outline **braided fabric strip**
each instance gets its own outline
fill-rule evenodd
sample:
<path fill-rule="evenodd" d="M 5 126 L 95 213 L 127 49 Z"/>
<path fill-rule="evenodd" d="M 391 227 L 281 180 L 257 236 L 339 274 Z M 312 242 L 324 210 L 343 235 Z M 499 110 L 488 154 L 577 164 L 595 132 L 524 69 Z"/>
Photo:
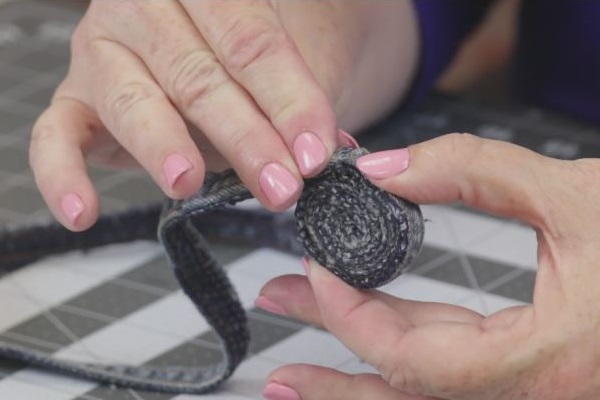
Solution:
<path fill-rule="evenodd" d="M 246 316 L 235 291 L 223 270 L 211 255 L 209 247 L 203 236 L 247 242 L 299 254 L 305 251 L 347 282 L 358 288 L 375 287 L 385 283 L 402 273 L 419 251 L 423 236 L 423 221 L 418 207 L 376 188 L 355 169 L 354 162 L 365 150 L 342 149 L 336 153 L 323 173 L 307 181 L 293 220 L 284 214 L 275 215 L 261 211 L 236 210 L 224 208 L 252 196 L 232 171 L 209 175 L 201 191 L 187 201 L 169 201 L 163 209 L 158 226 L 158 236 L 171 262 L 175 275 L 183 290 L 219 336 L 223 358 L 213 365 L 195 368 L 173 366 L 165 367 L 114 365 L 83 363 L 56 358 L 49 354 L 0 340 L 0 356 L 19 360 L 56 372 L 126 388 L 175 393 L 206 393 L 215 389 L 233 373 L 248 352 L 249 336 Z M 87 249 L 110 243 L 149 238 L 157 225 L 159 207 L 151 206 L 102 217 L 93 229 L 82 234 L 74 234 L 54 224 L 0 231 L 0 269 L 16 269 L 47 254 L 77 249 Z"/>
<path fill-rule="evenodd" d="M 309 255 L 347 283 L 358 288 L 372 288 L 381 286 L 399 276 L 410 264 L 421 248 L 423 237 L 423 222 L 422 215 L 418 206 L 395 196 L 376 187 L 363 177 L 354 165 L 357 158 L 367 153 L 365 150 L 342 149 L 335 154 L 328 168 L 320 175 L 307 181 L 303 192 L 299 200 L 295 213 L 300 240 Z"/>

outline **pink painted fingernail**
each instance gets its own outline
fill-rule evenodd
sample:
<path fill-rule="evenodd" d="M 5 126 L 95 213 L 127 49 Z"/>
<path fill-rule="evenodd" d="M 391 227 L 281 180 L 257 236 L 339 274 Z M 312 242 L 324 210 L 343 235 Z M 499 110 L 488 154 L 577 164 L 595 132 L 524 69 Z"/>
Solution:
<path fill-rule="evenodd" d="M 315 172 L 326 163 L 328 156 L 326 148 L 322 142 L 314 133 L 308 132 L 304 132 L 295 139 L 293 146 L 295 157 L 301 173 L 306 176 L 314 173 Z"/>
<path fill-rule="evenodd" d="M 338 129 L 338 138 L 339 142 L 343 147 L 347 147 L 356 148 L 360 147 L 358 143 L 355 138 L 348 133 L 340 129 L 339 131 Z"/>
<path fill-rule="evenodd" d="M 284 308 L 269 299 L 265 296 L 259 296 L 255 301 L 255 306 L 266 311 L 276 314 L 283 315 L 288 315 Z"/>
<path fill-rule="evenodd" d="M 166 158 L 163 164 L 163 170 L 165 178 L 170 188 L 173 188 L 175 184 L 179 177 L 189 170 L 192 169 L 192 165 L 186 158 L 179 154 L 173 153 Z"/>
<path fill-rule="evenodd" d="M 278 163 L 271 163 L 263 167 L 259 179 L 259 183 L 263 191 L 273 205 L 280 206 L 289 202 L 294 195 L 296 195 L 300 188 L 300 185 L 292 174 L 288 170 Z"/>
<path fill-rule="evenodd" d="M 300 395 L 293 389 L 287 386 L 282 385 L 277 383 L 272 382 L 267 384 L 262 394 L 266 400 L 301 400 Z"/>
<path fill-rule="evenodd" d="M 306 255 L 302 259 L 302 264 L 305 272 L 308 277 L 310 273 L 310 266 L 309 261 Z"/>
<path fill-rule="evenodd" d="M 391 150 L 368 154 L 357 159 L 356 164 L 357 168 L 367 176 L 376 179 L 384 179 L 399 174 L 409 167 L 410 155 L 407 148 Z"/>
<path fill-rule="evenodd" d="M 73 193 L 69 193 L 62 198 L 61 203 L 61 207 L 64 214 L 68 220 L 71 224 L 75 224 L 77 218 L 81 215 L 84 210 L 85 206 L 82 200 L 77 194 Z"/>

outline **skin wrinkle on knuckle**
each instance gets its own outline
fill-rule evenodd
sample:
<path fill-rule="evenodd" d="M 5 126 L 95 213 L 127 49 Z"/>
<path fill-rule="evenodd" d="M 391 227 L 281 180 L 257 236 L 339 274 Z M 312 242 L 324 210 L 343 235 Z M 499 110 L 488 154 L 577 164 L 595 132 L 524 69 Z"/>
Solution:
<path fill-rule="evenodd" d="M 416 374 L 409 372 L 410 367 L 396 360 L 392 367 L 381 364 L 375 366 L 377 370 L 381 372 L 382 377 L 391 387 L 404 392 L 413 393 L 418 393 L 422 391 L 422 387 L 417 378 L 416 379 Z"/>
<path fill-rule="evenodd" d="M 108 90 L 102 103 L 102 106 L 117 126 L 117 129 L 123 129 L 128 117 L 128 114 L 141 105 L 159 97 L 156 91 L 150 88 L 147 83 L 138 81 L 130 81 Z"/>
<path fill-rule="evenodd" d="M 489 146 L 489 142 L 469 133 L 452 133 L 448 135 L 451 159 L 455 163 L 466 172 L 470 172 L 470 169 L 477 168 L 477 164 L 480 160 L 481 154 L 488 150 Z"/>
<path fill-rule="evenodd" d="M 271 56 L 280 52 L 290 46 L 287 35 L 282 29 L 263 17 L 240 15 L 233 19 L 218 41 L 218 47 L 222 52 L 225 68 L 238 74 L 244 74 L 254 65 Z"/>
<path fill-rule="evenodd" d="M 469 133 L 452 133 L 443 137 L 443 145 L 446 149 L 441 152 L 446 154 L 452 169 L 458 172 L 458 175 L 464 177 L 458 181 L 459 201 L 463 202 L 470 205 L 475 205 L 479 203 L 481 194 L 477 187 L 471 184 L 469 177 L 474 170 L 476 173 L 479 167 L 486 141 L 475 136 Z"/>
<path fill-rule="evenodd" d="M 569 194 L 570 199 L 572 203 L 576 202 L 582 204 L 580 209 L 588 208 L 588 213 L 586 217 L 587 222 L 592 222 L 589 226 L 593 231 L 597 231 L 593 225 L 594 221 L 600 218 L 600 210 L 596 205 L 597 203 L 593 201 L 600 196 L 600 159 L 595 159 L 587 158 L 573 161 L 569 163 L 575 176 L 573 180 L 574 188 Z M 589 193 L 588 197 L 584 199 L 577 195 L 581 193 Z M 569 206 L 563 206 L 563 209 L 569 209 Z M 573 198 L 573 195 L 578 197 Z M 585 201 L 586 205 L 583 205 Z"/>
<path fill-rule="evenodd" d="M 569 168 L 567 169 L 573 173 L 573 179 L 571 182 L 574 186 L 575 193 L 588 190 L 592 187 L 600 188 L 600 159 L 595 159 L 587 158 L 585 159 L 580 159 L 572 161 L 563 161 Z"/>
<path fill-rule="evenodd" d="M 401 337 L 397 344 L 390 347 L 396 350 L 386 354 L 387 358 L 377 367 L 382 373 L 382 377 L 394 388 L 410 393 L 417 393 L 448 398 L 480 398 L 478 394 L 485 392 L 497 384 L 497 380 L 502 380 L 503 374 L 492 360 L 473 363 L 464 361 L 453 365 L 429 365 L 425 371 L 422 364 L 418 369 L 411 368 L 411 363 L 407 361 L 407 356 L 411 354 L 413 346 L 410 332 Z M 420 343 L 421 347 L 425 343 Z"/>
<path fill-rule="evenodd" d="M 277 106 L 274 110 L 267 110 L 269 118 L 275 126 L 279 126 L 285 122 L 285 121 L 289 121 L 290 117 L 296 114 L 299 108 L 299 102 L 297 98 L 291 96 L 283 99 Z"/>
<path fill-rule="evenodd" d="M 201 49 L 196 49 L 178 55 L 171 63 L 169 76 L 167 84 L 168 91 L 171 93 L 175 101 L 182 110 L 189 111 L 198 103 L 209 97 L 211 92 L 213 92 L 227 81 L 226 76 L 214 54 L 209 50 Z"/>
<path fill-rule="evenodd" d="M 546 157 L 534 152 L 532 161 L 524 172 L 529 178 L 530 185 L 523 197 L 527 197 L 528 203 L 533 205 L 533 214 L 537 221 L 537 226 L 552 243 L 559 243 L 572 242 L 575 236 L 579 237 L 581 226 L 565 223 L 570 221 L 573 215 L 572 211 L 566 214 L 565 210 L 571 209 L 573 204 L 581 203 L 583 199 L 577 194 L 588 191 L 593 182 L 583 175 L 578 174 L 574 167 L 578 161 L 565 161 Z M 550 175 L 561 176 L 567 178 L 562 180 L 562 184 L 558 187 L 552 181 L 547 181 Z"/>
<path fill-rule="evenodd" d="M 411 331 L 407 331 L 406 333 L 399 335 L 395 343 L 390 348 L 391 350 L 384 354 L 375 366 L 377 370 L 381 372 L 382 378 L 392 387 L 399 390 L 414 393 L 421 393 L 425 387 L 417 372 L 412 368 L 410 363 L 406 362 L 407 354 L 410 354 Z"/>
<path fill-rule="evenodd" d="M 565 231 L 564 227 L 558 222 L 556 217 L 563 213 L 564 205 L 559 202 L 548 188 L 545 181 L 546 176 L 540 176 L 533 173 L 532 186 L 536 189 L 528 196 L 530 204 L 535 204 L 535 211 L 538 222 L 538 227 L 543 235 L 552 243 L 561 243 L 569 236 Z M 558 254 L 553 254 L 554 258 Z"/>
<path fill-rule="evenodd" d="M 372 298 L 366 296 L 351 307 L 348 308 L 338 315 L 334 314 L 336 319 L 340 322 L 337 322 L 345 325 L 352 322 L 354 316 L 360 311 L 372 304 L 375 300 Z"/>
<path fill-rule="evenodd" d="M 252 142 L 251 135 L 248 131 L 241 131 L 235 132 L 235 131 L 230 134 L 228 138 L 229 144 L 232 154 L 238 154 L 242 160 L 246 158 L 248 154 L 249 142 Z M 250 163 L 253 156 L 252 156 L 247 159 L 245 164 L 248 166 L 252 165 Z"/>

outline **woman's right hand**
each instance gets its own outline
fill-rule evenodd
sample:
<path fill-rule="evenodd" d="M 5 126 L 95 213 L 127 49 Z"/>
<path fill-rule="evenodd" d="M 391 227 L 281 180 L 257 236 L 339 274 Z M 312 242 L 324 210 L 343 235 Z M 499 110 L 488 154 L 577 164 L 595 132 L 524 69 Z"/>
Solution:
<path fill-rule="evenodd" d="M 338 120 L 350 129 L 377 117 L 400 98 L 409 81 L 416 58 L 416 28 L 410 1 L 322 0 L 309 1 L 225 0 L 94 0 L 73 36 L 71 65 L 67 76 L 56 92 L 51 104 L 34 126 L 29 156 L 38 187 L 52 212 L 70 230 L 84 230 L 93 224 L 98 214 L 98 198 L 86 171 L 86 160 L 117 166 L 141 165 L 169 198 L 181 199 L 200 189 L 206 169 L 233 167 L 254 196 L 270 210 L 282 210 L 294 202 L 301 191 L 303 178 L 318 173 L 338 145 Z"/>

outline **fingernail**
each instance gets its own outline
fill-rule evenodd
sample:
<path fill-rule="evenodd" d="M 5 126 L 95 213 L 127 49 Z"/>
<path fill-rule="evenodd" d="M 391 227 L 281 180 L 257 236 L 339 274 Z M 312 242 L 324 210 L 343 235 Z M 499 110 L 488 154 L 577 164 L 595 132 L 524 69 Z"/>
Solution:
<path fill-rule="evenodd" d="M 390 150 L 365 155 L 357 159 L 356 165 L 358 169 L 370 178 L 379 179 L 384 179 L 399 174 L 409 167 L 410 155 L 407 148 Z"/>
<path fill-rule="evenodd" d="M 310 266 L 309 261 L 307 256 L 304 256 L 302 259 L 302 264 L 305 272 L 308 277 L 310 273 Z"/>
<path fill-rule="evenodd" d="M 348 133 L 340 129 L 339 131 L 338 129 L 338 138 L 339 142 L 343 147 L 347 147 L 356 148 L 360 147 L 358 143 L 354 137 L 353 137 Z"/>
<path fill-rule="evenodd" d="M 282 385 L 277 383 L 272 382 L 267 384 L 262 394 L 266 400 L 301 400 L 300 395 L 293 389 L 287 386 Z"/>
<path fill-rule="evenodd" d="M 288 203 L 293 196 L 298 192 L 300 185 L 289 171 L 281 165 L 277 163 L 271 163 L 263 167 L 259 179 L 259 183 L 263 191 L 273 205 L 278 206 Z"/>
<path fill-rule="evenodd" d="M 255 306 L 271 313 L 282 315 L 288 315 L 284 308 L 269 299 L 265 296 L 259 296 L 255 301 Z"/>
<path fill-rule="evenodd" d="M 175 153 L 168 156 L 165 160 L 163 164 L 163 171 L 167 182 L 170 188 L 173 188 L 175 184 L 179 177 L 187 171 L 192 169 L 192 165 L 186 158 L 179 154 Z"/>
<path fill-rule="evenodd" d="M 297 163 L 299 167 L 300 171 L 303 175 L 309 175 L 315 172 L 324 165 L 328 158 L 327 150 L 322 142 L 314 133 L 309 132 L 305 132 L 296 137 L 293 147 Z"/>
<path fill-rule="evenodd" d="M 62 198 L 61 203 L 61 207 L 64 214 L 68 220 L 71 224 L 75 224 L 76 220 L 83 212 L 85 207 L 83 202 L 77 194 L 73 193 L 69 193 Z"/>

